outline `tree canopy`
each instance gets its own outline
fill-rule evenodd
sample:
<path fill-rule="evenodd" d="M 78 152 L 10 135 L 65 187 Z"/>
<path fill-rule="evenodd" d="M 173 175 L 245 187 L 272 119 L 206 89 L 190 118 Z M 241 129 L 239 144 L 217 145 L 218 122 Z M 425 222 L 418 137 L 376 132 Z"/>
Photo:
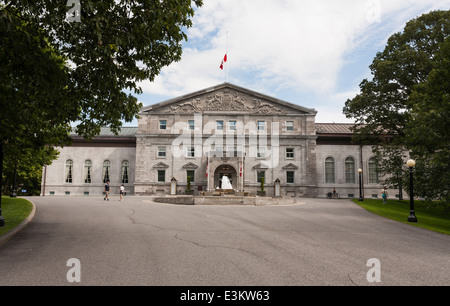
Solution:
<path fill-rule="evenodd" d="M 129 122 L 134 119 L 142 106 L 134 95 L 143 92 L 137 83 L 144 80 L 153 81 L 163 67 L 181 59 L 183 41 L 187 40 L 186 30 L 192 26 L 193 5 L 202 6 L 202 0 L 107 0 L 100 1 L 80 0 L 18 0 L 14 1 L 0 1 L 0 133 L 0 151 L 7 153 L 22 147 L 41 148 L 45 145 L 62 145 L 70 142 L 69 133 L 73 122 L 77 123 L 75 132 L 88 138 L 98 135 L 102 126 L 109 126 L 113 132 L 118 132 L 124 121 Z"/>
<path fill-rule="evenodd" d="M 77 132 L 87 137 L 91 137 L 99 133 L 101 126 L 109 126 L 114 132 L 119 129 L 123 121 L 133 121 L 141 106 L 133 95 L 143 92 L 137 83 L 144 80 L 153 81 L 163 67 L 181 59 L 182 51 L 182 42 L 188 38 L 184 31 L 192 25 L 191 19 L 194 14 L 192 3 L 198 6 L 202 5 L 202 0 L 146 0 L 134 1 L 130 0 L 78 1 L 44 0 L 40 1 L 20 0 L 10 2 L 0 7 L 2 72 L 1 86 L 11 81 L 11 73 L 22 79 L 13 84 L 7 84 L 11 95 L 2 96 L 2 110 L 7 102 L 15 104 L 15 108 L 1 117 L 18 123 L 25 121 L 15 117 L 31 108 L 38 107 L 48 109 L 48 124 L 52 126 L 72 122 L 78 122 Z M 36 85 L 45 98 L 35 95 L 23 96 L 23 100 L 30 105 L 19 105 L 12 93 L 27 95 L 28 90 L 21 90 L 17 83 L 23 86 L 31 83 Z M 10 129 L 16 129 L 15 125 L 10 127 L 2 121 L 1 136 L 10 135 Z M 80 22 L 66 17 L 75 8 Z M 25 47 L 31 42 L 35 44 L 34 48 Z M 41 104 L 36 102 L 36 98 L 40 98 Z M 49 63 L 57 58 L 59 62 Z M 76 6 L 67 6 L 70 2 Z M 33 132 L 38 133 L 40 128 Z"/>
<path fill-rule="evenodd" d="M 448 76 L 448 54 L 447 47 L 450 34 L 450 11 L 434 11 L 407 22 L 403 32 L 391 35 L 383 52 L 378 52 L 371 65 L 372 80 L 364 79 L 360 85 L 360 94 L 346 102 L 343 111 L 346 117 L 356 119 L 355 132 L 357 140 L 368 139 L 377 141 L 376 151 L 384 175 L 390 175 L 389 182 L 391 186 L 403 184 L 399 175 L 399 160 L 404 159 L 403 152 L 408 150 L 410 156 L 417 159 L 417 177 L 429 177 L 433 175 L 430 167 L 422 167 L 433 162 L 432 152 L 439 152 L 440 158 L 449 160 L 449 131 L 444 131 L 448 126 L 448 117 L 444 120 L 445 112 L 448 112 L 448 88 L 450 80 Z M 434 191 L 420 191 L 417 195 L 435 199 L 442 199 L 441 195 L 445 193 L 442 184 L 426 185 Z M 447 164 L 445 176 L 447 181 L 450 174 Z M 398 180 L 391 179 L 398 176 Z"/>

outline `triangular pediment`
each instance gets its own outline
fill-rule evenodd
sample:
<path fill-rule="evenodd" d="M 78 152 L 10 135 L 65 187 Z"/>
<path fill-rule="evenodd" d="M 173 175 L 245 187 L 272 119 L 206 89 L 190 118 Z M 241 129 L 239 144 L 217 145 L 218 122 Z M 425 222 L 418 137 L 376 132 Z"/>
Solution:
<path fill-rule="evenodd" d="M 186 164 L 181 168 L 191 170 L 195 170 L 199 167 L 193 163 L 190 162 Z"/>
<path fill-rule="evenodd" d="M 267 165 L 263 162 L 264 163 L 259 163 L 254 166 L 253 165 L 253 169 L 266 170 L 270 167 Z"/>
<path fill-rule="evenodd" d="M 302 107 L 298 105 L 287 102 L 247 89 L 229 83 L 225 83 L 220 85 L 199 91 L 176 98 L 150 106 L 143 108 L 140 114 L 199 114 L 218 113 L 245 114 L 245 113 L 257 115 L 315 115 L 317 112 L 313 109 Z"/>
<path fill-rule="evenodd" d="M 166 164 L 162 162 L 160 162 L 156 164 L 152 167 L 154 168 L 159 169 L 166 169 L 170 167 Z"/>
<path fill-rule="evenodd" d="M 289 170 L 294 170 L 298 169 L 298 166 L 294 165 L 296 164 L 290 163 L 282 167 L 282 169 Z"/>

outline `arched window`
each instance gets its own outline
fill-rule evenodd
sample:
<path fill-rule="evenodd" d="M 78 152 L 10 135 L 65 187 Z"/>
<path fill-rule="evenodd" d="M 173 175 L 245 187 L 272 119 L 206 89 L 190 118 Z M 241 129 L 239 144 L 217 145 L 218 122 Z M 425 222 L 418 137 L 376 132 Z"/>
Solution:
<path fill-rule="evenodd" d="M 109 160 L 105 160 L 103 163 L 103 183 L 107 183 L 105 182 L 110 181 L 110 174 L 111 168 L 110 170 L 111 164 Z"/>
<path fill-rule="evenodd" d="M 379 182 L 378 172 L 377 161 L 375 158 L 371 158 L 368 163 L 369 169 L 369 183 L 372 184 L 378 184 Z"/>
<path fill-rule="evenodd" d="M 86 160 L 84 166 L 84 183 L 91 183 L 92 167 L 92 162 L 90 160 Z"/>
<path fill-rule="evenodd" d="M 66 161 L 66 165 L 65 180 L 66 183 L 72 183 L 72 175 L 73 165 L 73 161 L 69 159 L 69 160 Z"/>
<path fill-rule="evenodd" d="M 345 161 L 345 179 L 347 184 L 355 183 L 355 162 L 354 158 L 350 157 L 348 157 Z"/>
<path fill-rule="evenodd" d="M 129 175 L 129 161 L 125 160 L 122 163 L 121 171 L 121 175 L 122 179 L 121 180 L 123 184 L 127 184 L 129 181 L 128 177 Z"/>
<path fill-rule="evenodd" d="M 328 183 L 335 183 L 335 162 L 333 158 L 332 157 L 328 157 L 325 161 L 325 182 Z"/>

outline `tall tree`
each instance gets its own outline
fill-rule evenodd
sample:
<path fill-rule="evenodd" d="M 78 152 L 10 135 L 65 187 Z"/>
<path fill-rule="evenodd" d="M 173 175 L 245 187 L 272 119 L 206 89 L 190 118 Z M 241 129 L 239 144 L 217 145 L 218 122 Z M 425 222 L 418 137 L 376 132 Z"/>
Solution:
<path fill-rule="evenodd" d="M 415 188 L 423 196 L 428 199 L 437 199 L 448 204 L 450 203 L 450 111 L 450 36 L 441 46 L 440 52 L 435 56 L 434 67 L 426 81 L 419 85 L 415 86 L 409 100 L 411 107 L 411 120 L 407 123 L 406 128 L 408 135 L 406 139 L 407 146 L 410 148 L 412 157 L 418 161 L 416 169 L 418 183 Z"/>
<path fill-rule="evenodd" d="M 142 106 L 133 95 L 143 92 L 137 83 L 144 80 L 153 81 L 163 67 L 181 59 L 183 41 L 187 40 L 186 29 L 192 26 L 193 5 L 202 6 L 202 0 L 106 0 L 102 1 L 19 0 L 0 3 L 0 100 L 0 152 L 18 137 L 29 140 L 29 145 L 41 147 L 45 144 L 60 145 L 69 142 L 70 122 L 77 122 L 76 132 L 89 139 L 99 133 L 102 126 L 109 126 L 114 132 L 118 132 L 123 121 L 132 121 Z"/>
<path fill-rule="evenodd" d="M 450 11 L 434 11 L 407 22 L 403 32 L 392 35 L 389 39 L 384 51 L 378 53 L 370 66 L 372 74 L 372 80 L 364 79 L 360 85 L 361 92 L 355 98 L 347 100 L 343 112 L 349 118 L 356 119 L 355 132 L 358 139 L 376 139 L 378 145 L 376 151 L 379 157 L 380 169 L 391 176 L 387 182 L 392 188 L 402 184 L 402 179 L 398 174 L 399 160 L 403 160 L 402 151 L 411 149 L 407 140 L 412 136 L 407 126 L 411 119 L 414 103 L 409 99 L 416 85 L 426 82 L 435 64 L 436 57 L 439 53 L 444 42 L 450 35 Z"/>

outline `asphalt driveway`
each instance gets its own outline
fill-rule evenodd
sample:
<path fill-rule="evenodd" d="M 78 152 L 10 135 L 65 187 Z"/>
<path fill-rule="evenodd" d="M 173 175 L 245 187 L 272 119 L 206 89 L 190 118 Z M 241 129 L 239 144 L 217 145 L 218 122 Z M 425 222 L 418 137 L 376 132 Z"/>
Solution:
<path fill-rule="evenodd" d="M 150 197 L 126 197 L 124 202 L 113 196 L 109 202 L 100 197 L 46 197 L 30 198 L 37 207 L 35 216 L 31 223 L 8 242 L 0 246 L 0 285 L 72 285 L 69 275 L 77 276 L 80 285 L 232 286 L 361 285 L 450 285 L 450 236 L 385 219 L 368 212 L 348 200 L 302 199 L 297 205 L 265 206 L 186 206 L 154 203 Z M 74 258 L 79 265 L 71 265 Z"/>

